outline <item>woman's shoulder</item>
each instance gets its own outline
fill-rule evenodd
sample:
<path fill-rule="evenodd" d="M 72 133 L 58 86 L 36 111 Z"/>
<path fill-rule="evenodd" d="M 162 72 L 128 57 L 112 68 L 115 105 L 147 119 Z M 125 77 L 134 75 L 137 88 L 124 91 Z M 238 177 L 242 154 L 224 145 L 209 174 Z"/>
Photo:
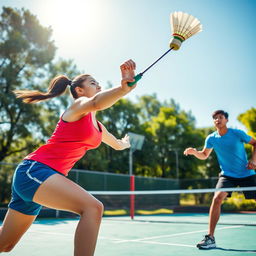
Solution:
<path fill-rule="evenodd" d="M 72 108 L 68 108 L 62 115 L 61 117 L 62 121 L 67 122 L 73 122 L 78 121 L 84 118 L 89 117 L 91 116 L 91 112 L 85 113 L 78 113 L 72 110 Z"/>

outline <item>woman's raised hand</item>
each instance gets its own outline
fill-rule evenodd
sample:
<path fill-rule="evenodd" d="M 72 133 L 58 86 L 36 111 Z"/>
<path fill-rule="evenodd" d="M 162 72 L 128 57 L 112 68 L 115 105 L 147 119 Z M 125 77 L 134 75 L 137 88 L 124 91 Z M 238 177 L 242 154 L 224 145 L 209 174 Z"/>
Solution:
<path fill-rule="evenodd" d="M 130 60 L 127 61 L 120 66 L 122 79 L 121 82 L 122 89 L 126 91 L 129 91 L 135 88 L 136 86 L 136 84 L 135 84 L 132 86 L 128 86 L 127 82 L 133 82 L 134 80 L 136 65 L 134 61 L 130 59 Z"/>

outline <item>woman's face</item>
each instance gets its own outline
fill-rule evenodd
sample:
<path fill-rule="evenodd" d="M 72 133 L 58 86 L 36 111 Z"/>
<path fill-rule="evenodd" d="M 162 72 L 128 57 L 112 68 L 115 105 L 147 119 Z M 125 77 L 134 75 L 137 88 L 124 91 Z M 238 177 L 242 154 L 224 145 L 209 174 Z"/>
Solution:
<path fill-rule="evenodd" d="M 93 77 L 89 76 L 88 76 L 86 80 L 82 83 L 82 95 L 79 96 L 92 97 L 96 94 L 101 91 L 101 86 L 99 84 Z"/>

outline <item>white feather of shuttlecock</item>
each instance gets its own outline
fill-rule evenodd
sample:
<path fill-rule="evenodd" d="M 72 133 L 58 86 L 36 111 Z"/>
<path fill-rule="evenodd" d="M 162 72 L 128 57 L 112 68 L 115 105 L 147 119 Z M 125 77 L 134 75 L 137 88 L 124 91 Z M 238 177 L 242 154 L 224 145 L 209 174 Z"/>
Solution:
<path fill-rule="evenodd" d="M 175 12 L 170 15 L 170 17 L 171 29 L 174 36 L 175 36 L 181 39 L 182 40 L 176 39 L 174 38 L 170 43 L 170 47 L 171 47 L 175 50 L 179 49 L 182 42 L 192 36 L 202 31 L 202 25 L 201 25 L 199 20 L 193 16 L 189 14 L 182 12 Z"/>

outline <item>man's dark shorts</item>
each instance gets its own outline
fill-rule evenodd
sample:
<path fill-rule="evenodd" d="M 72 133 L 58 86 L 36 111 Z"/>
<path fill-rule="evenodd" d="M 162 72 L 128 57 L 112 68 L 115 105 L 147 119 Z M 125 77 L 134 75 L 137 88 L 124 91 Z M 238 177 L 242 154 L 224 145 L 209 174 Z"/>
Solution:
<path fill-rule="evenodd" d="M 256 187 L 256 175 L 252 175 L 244 178 L 235 178 L 227 176 L 222 175 L 221 174 L 217 183 L 216 188 L 231 188 L 239 186 L 240 187 Z M 246 199 L 256 199 L 256 190 L 252 191 L 245 191 L 243 192 Z M 230 197 L 232 193 L 233 192 L 228 192 L 228 197 Z"/>

